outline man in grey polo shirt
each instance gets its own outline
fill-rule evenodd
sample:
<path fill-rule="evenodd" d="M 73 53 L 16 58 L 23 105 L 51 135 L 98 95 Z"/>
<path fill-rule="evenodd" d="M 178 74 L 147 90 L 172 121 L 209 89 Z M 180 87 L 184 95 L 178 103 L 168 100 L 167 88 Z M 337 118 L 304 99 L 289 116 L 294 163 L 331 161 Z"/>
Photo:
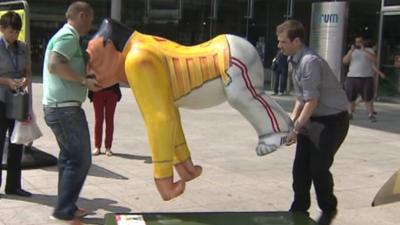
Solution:
<path fill-rule="evenodd" d="M 43 69 L 43 100 L 45 119 L 46 122 L 53 132 L 56 138 L 60 148 L 58 163 L 59 168 L 58 199 L 53 213 L 52 218 L 63 220 L 73 220 L 75 224 L 80 224 L 79 217 L 83 216 L 84 212 L 75 205 L 78 198 L 91 164 L 91 152 L 90 139 L 88 125 L 84 111 L 81 107 L 81 103 L 85 100 L 88 88 L 93 91 L 97 91 L 98 89 L 96 80 L 86 78 L 86 72 L 84 58 L 84 53 L 81 48 L 79 39 L 89 32 L 92 22 L 94 14 L 92 7 L 86 2 L 77 1 L 71 4 L 68 8 L 66 14 L 67 22 L 50 40 L 47 46 Z"/>
<path fill-rule="evenodd" d="M 319 225 L 329 225 L 337 213 L 337 200 L 333 192 L 333 178 L 330 170 L 335 154 L 346 137 L 349 125 L 349 120 L 347 110 L 347 99 L 344 91 L 326 61 L 304 45 L 305 31 L 303 26 L 299 21 L 289 20 L 277 26 L 276 32 L 278 40 L 278 46 L 285 55 L 289 56 L 289 65 L 296 93 L 296 102 L 290 117 L 294 123 L 294 128 L 288 135 L 288 145 L 297 142 L 295 159 L 293 165 L 293 181 L 294 199 L 289 211 L 307 213 L 310 206 L 310 192 L 311 184 L 314 184 L 318 203 L 322 213 L 318 221 Z"/>

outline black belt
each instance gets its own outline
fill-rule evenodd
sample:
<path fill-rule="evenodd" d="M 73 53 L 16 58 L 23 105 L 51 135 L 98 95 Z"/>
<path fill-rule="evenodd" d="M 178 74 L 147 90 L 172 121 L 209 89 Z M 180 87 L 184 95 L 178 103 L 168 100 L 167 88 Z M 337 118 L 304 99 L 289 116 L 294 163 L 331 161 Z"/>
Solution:
<path fill-rule="evenodd" d="M 328 115 L 322 116 L 311 116 L 311 119 L 317 119 L 315 120 L 322 119 L 331 119 L 341 117 L 346 115 L 349 113 L 346 111 L 342 111 L 342 112 L 335 114 Z"/>

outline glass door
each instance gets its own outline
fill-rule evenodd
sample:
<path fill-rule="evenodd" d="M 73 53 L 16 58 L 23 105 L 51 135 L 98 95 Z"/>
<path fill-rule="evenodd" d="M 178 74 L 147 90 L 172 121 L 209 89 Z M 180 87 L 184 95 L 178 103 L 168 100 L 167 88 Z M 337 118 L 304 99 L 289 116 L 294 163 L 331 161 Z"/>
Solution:
<path fill-rule="evenodd" d="M 378 96 L 399 96 L 400 94 L 400 32 L 396 32 L 397 27 L 400 22 L 400 11 L 396 12 L 384 13 L 382 19 L 381 25 L 382 29 L 379 53 L 380 57 L 380 69 L 386 74 L 386 79 L 381 79 L 379 83 Z"/>

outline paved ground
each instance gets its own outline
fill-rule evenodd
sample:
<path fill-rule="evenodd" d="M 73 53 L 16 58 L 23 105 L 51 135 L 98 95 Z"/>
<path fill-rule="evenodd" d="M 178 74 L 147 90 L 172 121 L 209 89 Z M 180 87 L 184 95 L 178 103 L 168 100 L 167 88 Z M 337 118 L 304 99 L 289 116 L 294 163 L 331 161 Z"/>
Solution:
<path fill-rule="evenodd" d="M 85 221 L 86 224 L 103 224 L 104 214 L 110 212 L 199 211 L 284 211 L 288 209 L 292 198 L 291 183 L 291 165 L 293 158 L 293 147 L 285 147 L 270 155 L 263 157 L 256 156 L 255 151 L 257 140 L 255 131 L 238 113 L 226 104 L 200 111 L 181 110 L 182 119 L 188 143 L 191 148 L 194 161 L 204 167 L 204 175 L 188 184 L 184 195 L 170 202 L 163 202 L 157 193 L 153 181 L 145 128 L 136 104 L 129 89 L 123 88 L 123 97 L 117 108 L 113 149 L 116 154 L 111 157 L 102 156 L 93 157 L 93 165 L 78 204 L 92 212 Z M 369 123 L 363 107 L 359 106 L 347 138 L 337 155 L 333 170 L 336 181 L 335 189 L 339 200 L 339 213 L 333 225 L 400 225 L 398 213 L 400 204 L 396 203 L 377 207 L 370 207 L 373 197 L 382 185 L 400 166 L 400 104 L 376 103 L 378 123 Z M 0 224 L 8 225 L 35 224 L 58 224 L 49 219 L 57 192 L 57 171 L 55 167 L 23 171 L 23 187 L 35 194 L 31 198 L 23 199 L 4 195 L 4 187 L 1 188 L 0 203 Z M 34 146 L 56 156 L 59 151 L 52 133 L 44 123 L 41 102 L 42 89 L 40 83 L 34 83 L 34 109 L 44 136 L 35 142 Z M 93 108 L 87 101 L 84 105 L 91 128 L 93 128 Z M 291 107 L 292 97 L 287 96 L 275 98 L 287 109 Z M 313 197 L 311 217 L 317 218 L 319 212 Z"/>

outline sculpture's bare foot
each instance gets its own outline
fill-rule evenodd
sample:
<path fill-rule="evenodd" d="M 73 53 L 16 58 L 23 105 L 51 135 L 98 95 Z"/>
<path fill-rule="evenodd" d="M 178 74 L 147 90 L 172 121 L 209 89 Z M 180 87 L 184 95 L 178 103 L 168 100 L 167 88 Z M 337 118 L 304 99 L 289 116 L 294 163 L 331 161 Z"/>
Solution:
<path fill-rule="evenodd" d="M 173 181 L 173 177 L 166 177 L 168 178 L 156 179 L 155 178 L 155 183 L 158 190 L 161 196 L 164 201 L 167 201 L 179 196 L 180 195 L 184 192 L 185 186 L 185 182 L 181 180 L 180 180 L 175 183 Z"/>
<path fill-rule="evenodd" d="M 175 164 L 175 168 L 182 180 L 186 182 L 192 180 L 201 175 L 202 171 L 202 167 L 197 165 L 193 165 L 191 158 L 189 158 L 181 163 Z"/>
<path fill-rule="evenodd" d="M 257 147 L 256 148 L 256 152 L 258 156 L 261 156 L 269 154 L 277 150 L 280 146 L 285 144 L 288 133 L 272 133 L 274 134 L 270 134 L 259 137 L 259 142 Z"/>

